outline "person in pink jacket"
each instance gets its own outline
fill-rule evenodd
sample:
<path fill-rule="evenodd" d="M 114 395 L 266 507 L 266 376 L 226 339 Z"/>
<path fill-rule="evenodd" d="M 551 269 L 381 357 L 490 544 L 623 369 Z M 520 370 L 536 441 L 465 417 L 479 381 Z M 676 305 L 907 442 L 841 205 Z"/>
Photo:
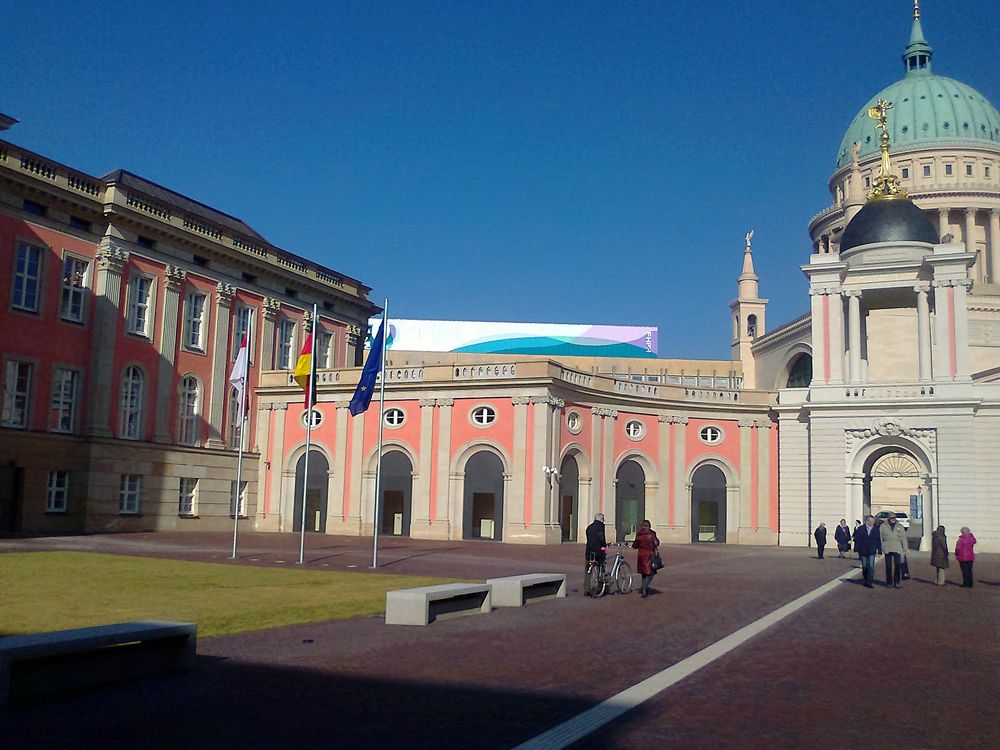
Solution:
<path fill-rule="evenodd" d="M 973 548 L 977 540 L 968 527 L 961 527 L 961 535 L 956 542 L 955 557 L 959 563 L 962 573 L 963 580 L 962 587 L 973 588 L 973 577 L 972 572 L 975 557 Z"/>

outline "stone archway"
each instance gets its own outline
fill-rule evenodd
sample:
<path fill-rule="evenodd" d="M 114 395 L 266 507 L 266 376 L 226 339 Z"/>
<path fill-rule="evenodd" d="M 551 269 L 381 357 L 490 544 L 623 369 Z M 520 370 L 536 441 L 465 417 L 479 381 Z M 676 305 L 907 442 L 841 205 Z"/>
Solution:
<path fill-rule="evenodd" d="M 646 518 L 646 502 L 645 498 L 646 474 L 638 461 L 631 458 L 622 462 L 616 473 L 615 486 L 615 527 L 618 541 L 630 541 L 634 539 L 640 523 Z"/>
<path fill-rule="evenodd" d="M 293 507 L 293 531 L 302 531 L 302 508 L 303 488 L 305 484 L 305 531 L 326 532 L 329 466 L 326 454 L 314 448 L 308 453 L 308 479 L 306 479 L 306 452 L 302 454 L 296 463 L 295 473 Z"/>
<path fill-rule="evenodd" d="M 577 542 L 578 536 L 580 505 L 580 470 L 575 455 L 569 454 L 564 457 L 560 466 L 558 488 L 559 518 L 562 542 Z"/>
<path fill-rule="evenodd" d="M 493 452 L 485 449 L 477 452 L 469 458 L 464 467 L 463 518 L 463 539 L 484 539 L 502 541 L 504 509 L 504 467 L 500 458 Z"/>
<path fill-rule="evenodd" d="M 413 466 L 409 456 L 401 450 L 391 449 L 383 453 L 381 473 L 381 491 L 380 514 L 381 518 L 380 533 L 386 535 L 409 536 L 412 510 Z"/>
<path fill-rule="evenodd" d="M 698 466 L 692 474 L 691 487 L 691 515 L 692 543 L 704 542 L 726 543 L 728 491 L 726 475 L 717 465 L 705 463 Z"/>

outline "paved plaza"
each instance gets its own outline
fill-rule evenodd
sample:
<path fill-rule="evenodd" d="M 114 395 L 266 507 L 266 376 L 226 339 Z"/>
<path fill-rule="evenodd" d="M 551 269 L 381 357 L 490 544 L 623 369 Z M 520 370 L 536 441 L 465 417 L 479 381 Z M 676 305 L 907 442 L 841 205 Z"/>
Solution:
<path fill-rule="evenodd" d="M 510 748 L 533 739 L 832 581 L 831 590 L 572 745 L 590 748 L 794 748 L 823 743 L 860 748 L 1000 748 L 1000 653 L 1000 554 L 977 557 L 975 589 L 960 589 L 957 564 L 949 570 L 949 586 L 936 587 L 926 553 L 910 553 L 911 579 L 901 589 L 864 589 L 853 577 L 858 563 L 800 548 L 687 545 L 665 548 L 666 569 L 654 580 L 655 594 L 644 601 L 636 594 L 592 600 L 580 594 L 582 546 L 530 547 L 482 542 L 428 542 L 383 538 L 379 557 L 383 573 L 479 578 L 528 572 L 567 572 L 570 596 L 486 615 L 438 621 L 427 627 L 386 626 L 379 616 L 304 625 L 201 640 L 196 670 L 16 704 L 0 710 L 1 745 L 12 747 L 274 748 L 296 746 Z M 239 560 L 230 562 L 231 538 L 224 534 L 152 534 L 0 540 L 0 551 L 71 549 L 239 564 L 297 567 L 297 535 L 241 534 Z M 306 568 L 369 571 L 371 540 L 309 535 Z"/>

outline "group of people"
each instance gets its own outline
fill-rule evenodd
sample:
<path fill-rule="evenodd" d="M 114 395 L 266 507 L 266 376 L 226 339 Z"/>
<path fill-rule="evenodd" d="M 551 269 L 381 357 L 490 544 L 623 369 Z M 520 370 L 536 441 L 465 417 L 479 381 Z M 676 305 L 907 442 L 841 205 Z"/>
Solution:
<path fill-rule="evenodd" d="M 637 559 L 637 572 L 641 575 L 640 597 L 647 598 L 649 594 L 649 588 L 656 571 L 653 564 L 660 542 L 649 520 L 643 520 L 631 546 L 638 550 Z M 587 565 L 584 583 L 584 596 L 590 596 L 591 584 L 590 577 L 593 572 L 592 561 L 599 566 L 605 565 L 607 544 L 605 534 L 605 515 L 599 512 L 586 530 L 586 546 L 585 553 Z"/>
<path fill-rule="evenodd" d="M 877 524 L 874 515 L 867 515 L 864 522 L 856 521 L 853 533 L 845 519 L 841 519 L 834 535 L 841 558 L 851 551 L 851 544 L 860 558 L 865 587 L 873 588 L 876 556 L 883 555 L 885 564 L 885 583 L 887 587 L 901 588 L 901 581 L 909 577 L 907 555 L 908 544 L 905 531 L 894 513 L 889 512 L 884 522 Z M 972 572 L 976 539 L 968 527 L 963 527 L 955 548 L 955 558 L 959 563 L 962 573 L 962 587 L 972 588 L 973 584 Z M 949 566 L 949 552 L 945 527 L 940 524 L 932 536 L 931 565 L 936 569 L 936 585 L 945 585 L 945 571 Z M 826 524 L 821 522 L 814 532 L 818 558 L 823 560 L 827 537 Z"/>

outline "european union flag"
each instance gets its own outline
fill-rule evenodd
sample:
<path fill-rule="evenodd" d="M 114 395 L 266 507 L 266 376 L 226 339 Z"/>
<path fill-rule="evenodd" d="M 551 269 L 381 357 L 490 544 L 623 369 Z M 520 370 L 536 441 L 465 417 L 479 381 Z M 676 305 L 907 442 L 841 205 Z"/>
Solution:
<path fill-rule="evenodd" d="M 372 343 L 367 360 L 364 366 L 358 386 L 350 402 L 349 409 L 352 416 L 365 412 L 369 406 L 375 390 L 376 378 L 381 368 L 382 354 L 384 343 L 383 330 L 385 326 L 384 318 L 378 332 Z"/>

